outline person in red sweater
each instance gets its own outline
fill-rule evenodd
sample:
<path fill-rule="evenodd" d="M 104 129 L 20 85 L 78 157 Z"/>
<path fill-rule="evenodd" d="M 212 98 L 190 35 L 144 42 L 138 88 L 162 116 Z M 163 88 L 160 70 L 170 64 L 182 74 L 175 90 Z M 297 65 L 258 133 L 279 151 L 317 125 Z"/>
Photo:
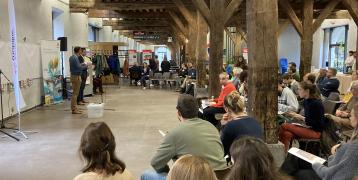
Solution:
<path fill-rule="evenodd" d="M 234 85 L 229 79 L 229 75 L 225 72 L 224 72 L 219 75 L 220 81 L 220 83 L 223 87 L 220 94 L 218 98 L 215 99 L 210 101 L 210 106 L 204 109 L 203 112 L 203 116 L 202 114 L 203 119 L 208 121 L 214 125 L 215 127 L 219 122 L 219 121 L 215 119 L 215 114 L 218 113 L 224 113 L 226 112 L 223 107 L 224 98 L 233 91 L 236 91 L 236 89 Z"/>

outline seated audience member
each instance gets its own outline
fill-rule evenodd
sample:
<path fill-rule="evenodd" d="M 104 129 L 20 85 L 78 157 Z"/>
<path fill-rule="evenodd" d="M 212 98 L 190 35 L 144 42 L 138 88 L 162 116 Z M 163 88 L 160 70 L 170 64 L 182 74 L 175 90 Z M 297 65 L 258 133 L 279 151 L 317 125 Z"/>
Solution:
<path fill-rule="evenodd" d="M 286 87 L 285 86 L 281 78 L 279 78 L 278 83 L 278 110 L 282 112 L 287 112 L 291 111 L 293 112 L 297 112 L 299 108 L 299 104 L 296 96 L 290 88 Z"/>
<path fill-rule="evenodd" d="M 192 63 L 188 63 L 187 66 L 188 64 L 188 73 L 187 77 L 191 79 L 196 79 L 196 70 Z"/>
<path fill-rule="evenodd" d="M 288 66 L 288 74 L 290 74 L 295 80 L 299 82 L 300 80 L 300 76 L 298 72 L 297 71 L 297 67 L 296 63 L 292 62 L 290 62 Z"/>
<path fill-rule="evenodd" d="M 233 75 L 232 82 L 237 90 L 238 88 L 239 90 L 240 84 L 240 75 L 242 71 L 242 69 L 237 67 L 234 67 L 233 70 Z"/>
<path fill-rule="evenodd" d="M 203 118 L 211 123 L 215 126 L 219 123 L 219 122 L 220 121 L 216 120 L 215 115 L 217 113 L 225 113 L 225 111 L 223 107 L 224 98 L 230 93 L 233 91 L 236 91 L 236 89 L 234 85 L 229 80 L 229 75 L 225 72 L 224 72 L 219 75 L 220 81 L 220 83 L 223 87 L 220 94 L 218 98 L 217 98 L 212 101 L 210 101 L 211 105 L 203 110 L 203 115 L 202 113 Z"/>
<path fill-rule="evenodd" d="M 132 84 L 132 80 L 136 81 L 135 82 L 135 85 L 137 85 L 137 82 L 141 79 L 141 75 L 142 71 L 141 69 L 136 62 L 135 62 L 133 66 L 130 69 L 129 67 L 130 79 L 130 84 Z"/>
<path fill-rule="evenodd" d="M 358 84 L 358 76 L 357 72 L 353 72 L 352 75 L 352 80 L 348 89 L 347 88 L 347 93 L 350 93 L 351 89 L 351 88 L 354 84 Z"/>
<path fill-rule="evenodd" d="M 305 76 L 304 74 L 303 81 L 309 82 L 307 83 L 315 84 L 316 78 L 316 76 L 312 73 L 307 73 Z"/>
<path fill-rule="evenodd" d="M 191 155 L 184 155 L 178 159 L 174 164 L 168 175 L 167 180 L 197 180 L 201 179 L 210 180 L 217 180 L 216 176 L 214 172 L 210 166 L 206 161 L 199 157 Z"/>
<path fill-rule="evenodd" d="M 244 102 L 240 96 L 238 92 L 234 91 L 225 97 L 224 102 L 224 108 L 227 113 L 224 115 L 224 119 L 227 123 L 223 129 L 221 133 L 221 138 L 224 148 L 225 155 L 229 153 L 230 147 L 234 140 L 240 138 L 244 136 L 252 136 L 258 138 L 263 138 L 263 130 L 260 125 L 258 121 L 246 115 L 244 111 L 245 106 Z"/>
<path fill-rule="evenodd" d="M 337 109 L 335 116 L 330 114 L 326 114 L 326 117 L 332 120 L 338 125 L 341 127 L 350 128 L 352 128 L 349 120 L 350 114 L 351 111 L 354 105 L 358 104 L 358 84 L 357 84 L 351 87 L 352 96 L 353 95 L 347 104 L 343 104 L 340 108 Z"/>
<path fill-rule="evenodd" d="M 82 171 L 83 173 L 75 177 L 74 180 L 96 180 L 100 179 L 105 180 L 135 180 L 131 173 L 127 170 L 124 162 L 117 158 L 115 154 L 115 150 L 116 146 L 115 139 L 110 129 L 105 122 L 98 122 L 96 123 L 92 123 L 87 126 L 83 134 L 82 134 L 79 152 L 81 156 L 84 160 L 86 164 Z"/>
<path fill-rule="evenodd" d="M 299 90 L 299 96 L 304 99 L 303 105 L 304 111 L 304 116 L 301 115 L 294 112 L 290 112 L 286 113 L 286 115 L 297 120 L 302 121 L 307 127 L 303 127 L 293 124 L 285 123 L 280 127 L 279 132 L 279 140 L 285 145 L 285 149 L 287 152 L 289 145 L 290 141 L 294 138 L 318 139 L 320 138 L 322 129 L 324 125 L 324 108 L 322 103 L 316 92 L 317 89 L 315 85 L 314 85 L 304 81 L 300 83 Z"/>
<path fill-rule="evenodd" d="M 240 95 L 246 97 L 248 93 L 248 72 L 247 70 L 243 70 L 240 74 L 239 78 L 240 80 L 240 86 L 238 92 L 239 90 Z"/>
<path fill-rule="evenodd" d="M 170 66 L 171 68 L 170 63 L 169 61 L 168 61 L 166 56 L 164 56 L 164 58 L 161 64 L 161 68 L 163 73 L 165 72 L 169 72 L 170 70 Z"/>
<path fill-rule="evenodd" d="M 193 63 L 189 63 L 187 64 L 188 68 L 188 75 L 187 73 L 186 77 L 183 82 L 180 88 L 180 92 L 183 93 L 187 92 L 188 88 L 188 84 L 190 85 L 191 80 L 195 80 L 196 78 L 196 70 L 192 64 Z"/>
<path fill-rule="evenodd" d="M 276 166 L 273 156 L 270 151 L 266 145 L 262 140 L 251 137 L 244 137 L 235 141 L 230 148 L 230 152 L 232 156 L 233 165 L 226 179 L 227 180 L 288 180 L 284 176 L 280 175 Z"/>
<path fill-rule="evenodd" d="M 285 86 L 290 88 L 295 94 L 296 95 L 298 95 L 298 90 L 299 82 L 296 81 L 292 76 L 288 74 L 284 74 L 282 77 L 283 82 L 285 85 Z"/>
<path fill-rule="evenodd" d="M 325 80 L 327 74 L 327 70 L 323 68 L 322 67 L 319 71 L 319 74 L 316 81 L 315 80 L 316 84 L 320 84 L 324 81 L 322 80 Z"/>
<path fill-rule="evenodd" d="M 143 87 L 143 89 L 146 89 L 146 80 L 149 80 L 149 75 L 150 69 L 147 63 L 143 63 L 143 67 L 141 75 L 141 79 L 140 80 L 141 84 Z"/>
<path fill-rule="evenodd" d="M 358 176 L 358 158 L 357 154 L 358 150 L 358 105 L 355 105 L 351 112 L 350 122 L 352 127 L 354 128 L 353 133 L 349 141 L 346 143 L 337 144 L 331 148 L 331 155 L 328 159 L 326 165 L 315 163 L 312 165 L 307 163 L 292 155 L 288 156 L 285 161 L 280 170 L 292 176 L 296 179 L 322 180 L 349 180 L 354 179 L 354 177 Z"/>
<path fill-rule="evenodd" d="M 243 56 L 239 56 L 236 65 L 235 63 L 235 67 L 238 67 L 244 70 L 247 70 L 248 68 L 247 63 L 244 57 Z"/>
<path fill-rule="evenodd" d="M 185 78 L 188 74 L 188 68 L 186 64 L 187 63 L 183 63 L 181 66 L 181 69 L 179 71 L 178 76 L 182 78 Z"/>
<path fill-rule="evenodd" d="M 214 171 L 225 171 L 228 167 L 224 158 L 224 152 L 219 133 L 215 127 L 208 122 L 198 118 L 198 107 L 196 99 L 192 96 L 187 94 L 179 95 L 177 106 L 178 114 L 178 118 L 180 122 L 179 126 L 172 130 L 165 136 L 163 141 L 151 161 L 151 164 L 155 171 L 145 171 L 141 178 L 143 180 L 150 180 L 154 179 L 165 180 L 166 176 L 169 171 L 169 168 L 167 164 L 171 159 L 174 161 L 178 158 L 183 155 L 189 154 L 200 157 L 207 161 Z"/>
<path fill-rule="evenodd" d="M 338 89 L 340 84 L 339 80 L 336 78 L 337 70 L 333 68 L 328 68 L 327 77 L 325 80 L 324 79 L 320 85 L 319 83 L 319 88 L 321 93 L 324 97 L 328 97 L 332 92 L 337 92 L 339 93 Z"/>

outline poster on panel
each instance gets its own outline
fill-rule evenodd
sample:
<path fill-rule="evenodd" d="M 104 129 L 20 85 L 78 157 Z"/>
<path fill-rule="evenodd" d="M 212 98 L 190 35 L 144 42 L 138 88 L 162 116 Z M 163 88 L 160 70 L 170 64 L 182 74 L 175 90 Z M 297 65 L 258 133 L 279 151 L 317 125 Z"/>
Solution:
<path fill-rule="evenodd" d="M 144 50 L 142 51 L 143 57 L 143 61 L 146 61 L 152 59 L 152 51 L 150 50 Z"/>
<path fill-rule="evenodd" d="M 55 104 L 58 103 L 62 102 L 62 81 L 61 66 L 62 68 L 60 57 L 60 41 L 47 41 L 43 40 L 45 41 L 41 41 L 41 54 L 42 64 L 43 80 L 45 99 L 45 105 Z"/>
<path fill-rule="evenodd" d="M 138 62 L 137 59 L 137 51 L 135 50 L 128 50 L 129 66 L 133 66 L 134 64 L 134 63 Z"/>

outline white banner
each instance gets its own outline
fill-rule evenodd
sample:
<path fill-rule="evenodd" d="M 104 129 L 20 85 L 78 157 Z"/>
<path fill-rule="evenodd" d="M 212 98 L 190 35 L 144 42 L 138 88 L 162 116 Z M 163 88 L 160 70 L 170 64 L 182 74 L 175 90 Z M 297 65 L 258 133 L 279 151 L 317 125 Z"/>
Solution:
<path fill-rule="evenodd" d="M 62 66 L 60 52 L 60 41 L 50 40 L 52 41 L 47 41 L 43 40 L 45 41 L 41 41 L 41 50 L 42 68 L 43 80 L 45 99 L 45 104 L 47 105 L 54 104 L 62 102 L 62 75 L 61 70 Z"/>
<path fill-rule="evenodd" d="M 19 114 L 20 114 L 21 108 L 25 107 L 26 105 L 22 96 L 19 83 L 18 65 L 17 54 L 17 46 L 16 27 L 15 12 L 13 0 L 8 0 L 8 5 L 10 29 L 11 52 L 12 65 L 13 75 L 13 83 L 15 96 L 16 102 L 16 108 Z"/>

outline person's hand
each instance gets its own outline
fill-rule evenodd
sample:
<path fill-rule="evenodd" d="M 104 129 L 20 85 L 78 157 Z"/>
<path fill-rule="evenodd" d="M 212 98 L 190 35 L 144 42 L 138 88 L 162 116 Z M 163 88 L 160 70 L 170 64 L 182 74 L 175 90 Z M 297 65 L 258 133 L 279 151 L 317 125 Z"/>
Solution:
<path fill-rule="evenodd" d="M 349 117 L 349 113 L 344 111 L 341 112 L 341 117 L 345 118 Z"/>
<path fill-rule="evenodd" d="M 222 120 L 227 121 L 229 120 L 229 114 L 227 113 L 225 113 L 222 118 Z"/>
<path fill-rule="evenodd" d="M 290 117 L 294 118 L 297 114 L 297 113 L 290 111 L 288 112 L 286 112 L 285 115 L 288 115 L 286 116 Z"/>
<path fill-rule="evenodd" d="M 211 106 L 216 104 L 216 102 L 214 101 L 209 101 L 209 105 Z"/>
<path fill-rule="evenodd" d="M 340 144 L 338 144 L 334 145 L 331 149 L 331 154 L 334 155 L 337 151 L 337 150 L 340 146 Z"/>
<path fill-rule="evenodd" d="M 336 112 L 336 116 L 340 117 L 342 113 L 342 111 L 338 110 Z"/>

